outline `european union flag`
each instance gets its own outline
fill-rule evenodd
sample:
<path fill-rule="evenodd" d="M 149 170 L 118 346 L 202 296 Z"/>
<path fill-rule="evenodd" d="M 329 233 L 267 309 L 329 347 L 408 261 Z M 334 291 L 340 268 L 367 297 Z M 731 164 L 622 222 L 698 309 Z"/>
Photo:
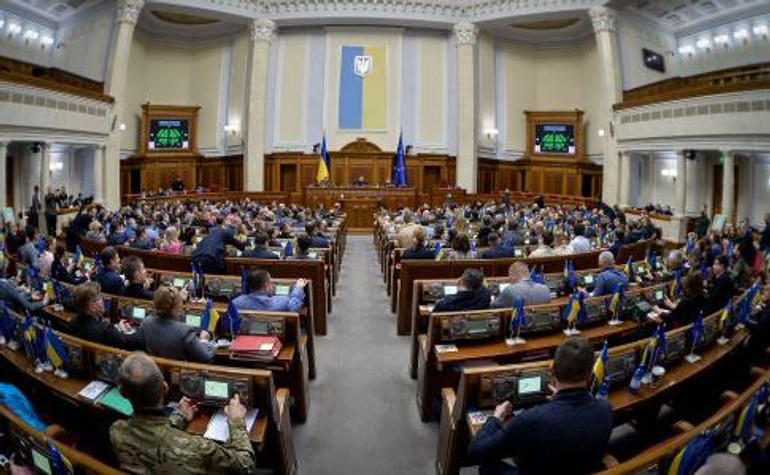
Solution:
<path fill-rule="evenodd" d="M 249 293 L 247 274 L 247 270 L 245 266 L 242 267 L 241 280 L 241 295 L 245 295 Z"/>
<path fill-rule="evenodd" d="M 5 339 L 6 343 L 11 341 L 13 339 L 16 326 L 16 320 L 12 317 L 5 301 L 2 301 L 2 315 L 0 315 L 0 331 Z"/>
<path fill-rule="evenodd" d="M 403 134 L 401 133 L 399 137 L 399 140 L 397 148 L 397 152 L 394 158 L 394 162 L 392 172 L 392 182 L 394 186 L 401 187 L 407 186 L 407 181 L 405 163 L 405 154 L 403 142 Z"/>
<path fill-rule="evenodd" d="M 228 329 L 233 337 L 239 330 L 241 325 L 241 317 L 238 310 L 235 306 L 232 301 L 230 301 L 225 314 L 222 318 L 222 322 L 223 328 Z"/>
<path fill-rule="evenodd" d="M 293 248 L 291 239 L 288 239 L 285 246 L 285 251 L 284 253 L 286 257 L 290 257 L 293 256 Z"/>
<path fill-rule="evenodd" d="M 696 435 L 688 444 L 679 451 L 672 461 L 667 471 L 667 475 L 692 475 L 698 468 L 702 466 L 713 451 L 713 435 L 710 431 L 705 433 Z"/>
<path fill-rule="evenodd" d="M 48 450 L 50 454 L 50 462 L 52 475 L 68 475 L 74 473 L 72 465 L 59 451 L 51 441 L 47 439 L 46 441 Z"/>

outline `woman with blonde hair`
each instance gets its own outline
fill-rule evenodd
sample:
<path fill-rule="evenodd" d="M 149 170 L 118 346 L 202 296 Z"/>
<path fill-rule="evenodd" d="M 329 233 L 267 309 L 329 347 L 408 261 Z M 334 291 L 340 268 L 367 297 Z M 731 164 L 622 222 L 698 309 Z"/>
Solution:
<path fill-rule="evenodd" d="M 162 253 L 175 254 L 179 254 L 182 244 L 179 238 L 179 232 L 177 228 L 173 226 L 169 226 L 164 233 L 164 238 L 158 250 Z"/>

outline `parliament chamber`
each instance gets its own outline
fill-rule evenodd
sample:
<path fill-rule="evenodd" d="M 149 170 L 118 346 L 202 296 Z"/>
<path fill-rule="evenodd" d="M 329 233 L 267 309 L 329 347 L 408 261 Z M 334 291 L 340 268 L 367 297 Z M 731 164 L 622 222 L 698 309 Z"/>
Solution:
<path fill-rule="evenodd" d="M 3 472 L 48 474 L 191 473 L 522 475 L 766 475 L 770 463 L 770 0 L 9 0 L 0 3 L 0 465 Z"/>

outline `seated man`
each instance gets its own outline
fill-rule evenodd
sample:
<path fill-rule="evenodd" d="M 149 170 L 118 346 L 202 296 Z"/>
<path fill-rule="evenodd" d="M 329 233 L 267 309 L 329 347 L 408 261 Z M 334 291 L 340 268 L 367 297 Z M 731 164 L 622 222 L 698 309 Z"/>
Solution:
<path fill-rule="evenodd" d="M 121 264 L 120 258 L 116 249 L 108 246 L 103 249 L 99 255 L 102 265 L 102 270 L 96 275 L 94 280 L 99 283 L 102 291 L 112 295 L 123 295 L 124 283 L 123 278 L 118 274 Z"/>
<path fill-rule="evenodd" d="M 592 373 L 594 357 L 592 345 L 584 337 L 571 337 L 557 348 L 552 367 L 555 393 L 551 401 L 540 405 L 514 416 L 512 404 L 508 400 L 497 406 L 492 417 L 488 418 L 467 448 L 469 461 L 480 464 L 479 473 L 484 474 L 547 475 L 592 473 L 603 469 L 602 458 L 612 430 L 612 409 L 607 401 L 594 398 L 586 388 Z M 517 467 L 506 464 L 502 459 L 513 456 Z"/>
<path fill-rule="evenodd" d="M 592 250 L 590 241 L 584 237 L 585 232 L 585 228 L 582 223 L 578 223 L 573 227 L 574 237 L 570 243 L 570 247 L 574 253 L 588 253 Z"/>
<path fill-rule="evenodd" d="M 292 256 L 288 256 L 287 259 L 292 260 L 303 260 L 314 259 L 310 256 L 309 251 L 310 247 L 312 247 L 312 240 L 307 234 L 303 233 L 296 238 L 297 247 L 294 251 Z"/>
<path fill-rule="evenodd" d="M 712 276 L 708 283 L 707 290 L 707 299 L 704 308 L 704 315 L 708 315 L 723 308 L 733 296 L 735 292 L 735 284 L 728 270 L 729 264 L 728 256 L 720 255 L 716 257 L 712 266 Z"/>
<path fill-rule="evenodd" d="M 506 248 L 502 246 L 498 233 L 492 232 L 488 234 L 487 239 L 489 246 L 489 248 L 485 250 L 481 253 L 481 259 L 487 259 L 508 258 L 512 257 L 512 252 Z"/>
<path fill-rule="evenodd" d="M 10 307 L 18 310 L 29 311 L 33 313 L 41 309 L 47 305 L 49 301 L 48 295 L 41 292 L 36 292 L 29 294 L 18 288 L 13 281 L 5 277 L 8 261 L 5 257 L 0 254 L 0 300 L 5 302 Z"/>
<path fill-rule="evenodd" d="M 166 417 L 164 407 L 168 386 L 159 368 L 150 357 L 142 353 L 133 353 L 124 360 L 118 371 L 118 384 L 120 392 L 136 410 L 131 418 L 114 422 L 110 428 L 110 440 L 122 470 L 132 473 L 252 473 L 255 469 L 254 452 L 246 428 L 245 418 L 247 411 L 236 394 L 223 409 L 228 419 L 229 440 L 222 444 L 185 431 L 184 426 L 196 416 L 198 405 L 184 397 L 170 416 Z"/>
<path fill-rule="evenodd" d="M 595 288 L 591 295 L 594 297 L 613 294 L 619 286 L 624 289 L 627 289 L 629 283 L 628 278 L 625 273 L 615 268 L 615 262 L 613 254 L 609 251 L 604 251 L 600 253 L 598 260 L 600 271 L 596 278 Z"/>
<path fill-rule="evenodd" d="M 87 282 L 76 287 L 73 293 L 74 306 L 77 313 L 70 322 L 70 327 L 73 335 L 97 343 L 118 348 L 131 350 L 144 348 L 138 333 L 127 333 L 132 329 L 127 322 L 120 322 L 117 328 L 108 321 L 102 320 L 105 309 L 99 284 L 94 282 Z"/>
<path fill-rule="evenodd" d="M 256 234 L 254 241 L 255 249 L 248 249 L 243 252 L 243 257 L 257 258 L 262 259 L 279 259 L 279 256 L 268 250 L 267 241 L 268 243 L 268 236 L 264 233 L 260 232 Z"/>
<path fill-rule="evenodd" d="M 305 228 L 307 234 L 311 239 L 312 243 L 311 247 L 318 248 L 325 248 L 330 246 L 329 239 L 320 232 L 318 228 L 319 228 L 317 221 L 310 221 L 306 223 Z"/>
<path fill-rule="evenodd" d="M 153 241 L 148 234 L 146 227 L 139 227 L 136 232 L 136 238 L 130 242 L 129 247 L 134 249 L 147 250 L 154 250 L 154 245 Z"/>
<path fill-rule="evenodd" d="M 402 259 L 436 259 L 432 249 L 428 249 L 425 244 L 426 238 L 426 233 L 424 228 L 420 227 L 415 229 L 412 235 L 413 237 L 413 246 L 405 250 L 402 255 Z"/>
<path fill-rule="evenodd" d="M 498 296 L 490 306 L 494 308 L 512 308 L 517 298 L 522 298 L 525 305 L 545 304 L 550 302 L 550 290 L 547 285 L 540 283 L 533 282 L 530 278 L 530 274 L 527 265 L 523 262 L 519 261 L 512 264 L 509 269 L 509 277 L 512 285 L 507 286 Z"/>
<path fill-rule="evenodd" d="M 535 250 L 531 252 L 529 256 L 530 258 L 539 257 L 547 257 L 557 255 L 553 247 L 554 239 L 554 234 L 550 231 L 544 231 L 539 238 L 539 246 Z"/>
<path fill-rule="evenodd" d="M 154 293 L 147 288 L 149 282 L 147 278 L 146 270 L 143 263 L 142 259 L 137 256 L 129 256 L 123 259 L 122 266 L 122 272 L 128 281 L 128 283 L 123 290 L 123 295 L 131 298 L 152 300 Z"/>
<path fill-rule="evenodd" d="M 490 291 L 483 285 L 484 275 L 480 269 L 466 269 L 458 280 L 458 292 L 453 295 L 447 295 L 435 305 L 433 312 L 447 312 L 467 310 L 479 310 L 489 308 L 491 297 Z"/>
<path fill-rule="evenodd" d="M 247 283 L 250 293 L 242 295 L 232 301 L 238 310 L 261 310 L 297 312 L 303 305 L 305 296 L 304 287 L 307 285 L 305 279 L 298 279 L 295 284 L 289 296 L 280 296 L 274 295 L 274 286 L 268 271 L 260 268 L 255 268 L 249 272 L 247 279 Z"/>

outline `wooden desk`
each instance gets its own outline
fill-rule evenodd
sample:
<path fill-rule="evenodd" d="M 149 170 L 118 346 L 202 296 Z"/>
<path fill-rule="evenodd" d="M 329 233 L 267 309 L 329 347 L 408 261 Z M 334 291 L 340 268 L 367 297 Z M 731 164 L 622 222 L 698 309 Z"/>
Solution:
<path fill-rule="evenodd" d="M 312 208 L 322 203 L 329 210 L 337 201 L 341 204 L 348 217 L 350 229 L 356 232 L 367 232 L 371 229 L 374 213 L 378 211 L 381 206 L 390 209 L 394 209 L 398 207 L 415 207 L 417 203 L 417 193 L 415 188 L 392 188 L 367 186 L 363 187 L 336 187 L 324 188 L 312 186 L 304 188 L 304 202 L 306 207 Z"/>

